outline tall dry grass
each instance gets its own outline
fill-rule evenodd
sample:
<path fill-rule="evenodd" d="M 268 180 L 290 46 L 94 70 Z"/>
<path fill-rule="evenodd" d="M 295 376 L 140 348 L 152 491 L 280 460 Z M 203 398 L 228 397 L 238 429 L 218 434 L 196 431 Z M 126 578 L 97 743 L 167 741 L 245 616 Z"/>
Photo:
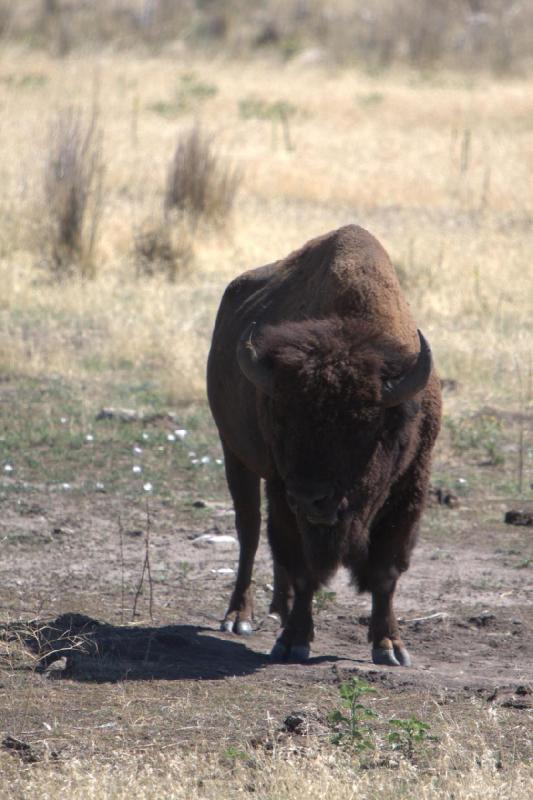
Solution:
<path fill-rule="evenodd" d="M 170 212 L 175 210 L 190 215 L 193 220 L 206 219 L 220 224 L 226 220 L 234 206 L 241 176 L 233 166 L 224 162 L 221 156 L 216 150 L 213 140 L 207 135 L 197 123 L 178 138 L 173 158 L 168 168 L 165 195 L 165 211 Z"/>
<path fill-rule="evenodd" d="M 94 273 L 93 252 L 103 211 L 103 184 L 104 166 L 102 144 L 102 132 L 98 125 L 97 109 L 93 107 L 90 117 L 85 121 L 79 110 L 71 106 L 57 112 L 50 124 L 43 180 L 44 188 L 44 206 L 43 247 L 48 254 L 47 264 L 56 277 L 67 276 L 78 270 L 83 277 Z"/>

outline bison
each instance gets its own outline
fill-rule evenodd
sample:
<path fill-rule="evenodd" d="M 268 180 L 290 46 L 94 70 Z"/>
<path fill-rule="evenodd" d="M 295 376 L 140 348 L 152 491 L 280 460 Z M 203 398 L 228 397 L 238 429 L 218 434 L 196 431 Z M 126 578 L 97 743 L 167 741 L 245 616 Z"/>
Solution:
<path fill-rule="evenodd" d="M 260 530 L 260 479 L 265 479 L 268 504 L 268 535 L 274 563 L 274 589 L 270 611 L 281 618 L 282 630 L 270 654 L 275 661 L 306 661 L 314 635 L 312 605 L 314 592 L 342 565 L 348 568 L 358 589 L 373 595 L 369 632 L 373 663 L 408 667 L 411 659 L 402 641 L 393 608 L 393 597 L 399 575 L 407 569 L 428 487 L 431 453 L 440 425 L 440 384 L 433 368 L 430 347 L 416 326 L 386 251 L 370 233 L 351 224 L 312 240 L 280 261 L 244 273 L 228 285 L 218 311 L 208 363 L 208 398 L 224 452 L 227 481 L 234 504 L 240 551 L 238 575 L 221 629 L 238 634 L 252 633 L 253 601 L 250 585 Z"/>

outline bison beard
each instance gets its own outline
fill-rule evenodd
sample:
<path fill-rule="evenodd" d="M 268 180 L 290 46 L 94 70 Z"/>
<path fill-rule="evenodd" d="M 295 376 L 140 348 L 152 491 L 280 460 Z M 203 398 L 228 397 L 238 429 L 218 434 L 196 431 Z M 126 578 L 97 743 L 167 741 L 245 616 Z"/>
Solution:
<path fill-rule="evenodd" d="M 268 502 L 268 535 L 274 562 L 274 588 L 271 610 L 280 616 L 283 629 L 271 653 L 274 660 L 306 660 L 314 635 L 312 613 L 313 594 L 342 564 L 350 570 L 358 589 L 372 593 L 372 611 L 369 632 L 374 663 L 409 666 L 411 660 L 400 638 L 392 602 L 398 576 L 407 569 L 428 484 L 430 456 L 440 423 L 440 386 L 431 365 L 431 353 L 423 335 L 418 334 L 387 255 L 376 240 L 361 228 L 349 226 L 312 241 L 280 262 L 244 274 L 229 285 L 219 309 L 208 364 L 208 396 L 223 446 L 228 484 L 234 503 L 241 552 L 236 583 L 222 629 L 239 634 L 252 633 L 253 605 L 250 586 L 260 524 L 260 478 L 265 479 Z"/>

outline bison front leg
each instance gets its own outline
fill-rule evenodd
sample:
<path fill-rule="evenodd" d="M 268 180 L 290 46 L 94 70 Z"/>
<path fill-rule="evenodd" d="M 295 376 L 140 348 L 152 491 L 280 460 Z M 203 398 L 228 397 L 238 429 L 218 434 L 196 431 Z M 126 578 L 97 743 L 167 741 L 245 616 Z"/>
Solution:
<path fill-rule="evenodd" d="M 369 639 L 372 644 L 372 658 L 374 663 L 392 666 L 411 666 L 411 658 L 400 636 L 397 620 L 393 608 L 393 598 L 399 576 L 408 569 L 411 553 L 416 541 L 420 516 L 423 509 L 428 480 L 428 456 L 420 458 L 393 488 L 387 502 L 372 524 L 369 535 L 367 559 L 354 566 L 353 571 L 361 591 L 370 591 L 372 595 L 372 610 L 369 629 Z"/>
<path fill-rule="evenodd" d="M 253 606 L 253 599 L 251 584 L 254 560 L 259 540 L 260 530 L 260 479 L 250 471 L 223 445 L 225 460 L 226 477 L 234 505 L 236 525 L 240 548 L 237 578 L 227 611 L 221 625 L 222 630 L 242 635 L 252 634 Z"/>
<path fill-rule="evenodd" d="M 397 579 L 394 575 L 390 574 L 382 577 L 375 582 L 380 586 L 372 591 L 372 610 L 369 631 L 369 640 L 372 644 L 372 659 L 374 663 L 391 666 L 411 666 L 411 658 L 400 636 L 397 620 L 393 608 L 393 597 Z"/>
<path fill-rule="evenodd" d="M 286 569 L 274 559 L 273 576 L 273 595 L 269 610 L 269 613 L 278 616 L 283 627 L 287 624 L 289 613 L 294 601 L 294 589 L 291 581 Z"/>
<path fill-rule="evenodd" d="M 273 661 L 303 662 L 308 659 L 310 652 L 310 645 L 314 635 L 312 612 L 312 599 L 318 584 L 307 574 L 300 535 L 295 516 L 288 506 L 283 482 L 278 481 L 267 481 L 267 494 L 269 506 L 268 515 L 268 535 L 274 559 L 274 590 L 271 611 L 280 614 L 283 630 L 270 653 Z"/>
<path fill-rule="evenodd" d="M 271 660 L 279 662 L 305 662 L 310 656 L 310 645 L 314 637 L 314 630 L 312 616 L 312 603 L 315 587 L 310 581 L 298 577 L 294 582 L 294 601 L 292 609 L 289 614 L 286 625 L 277 640 L 271 652 Z"/>

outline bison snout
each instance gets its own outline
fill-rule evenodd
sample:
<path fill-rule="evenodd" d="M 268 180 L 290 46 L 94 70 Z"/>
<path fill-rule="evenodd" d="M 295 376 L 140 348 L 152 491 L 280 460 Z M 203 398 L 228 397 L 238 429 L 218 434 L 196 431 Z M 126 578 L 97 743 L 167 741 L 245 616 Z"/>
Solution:
<path fill-rule="evenodd" d="M 338 521 L 339 513 L 339 499 L 336 495 L 335 491 L 330 487 L 297 487 L 289 486 L 286 490 L 287 499 L 289 506 L 294 513 L 300 512 L 310 524 L 332 526 Z"/>

